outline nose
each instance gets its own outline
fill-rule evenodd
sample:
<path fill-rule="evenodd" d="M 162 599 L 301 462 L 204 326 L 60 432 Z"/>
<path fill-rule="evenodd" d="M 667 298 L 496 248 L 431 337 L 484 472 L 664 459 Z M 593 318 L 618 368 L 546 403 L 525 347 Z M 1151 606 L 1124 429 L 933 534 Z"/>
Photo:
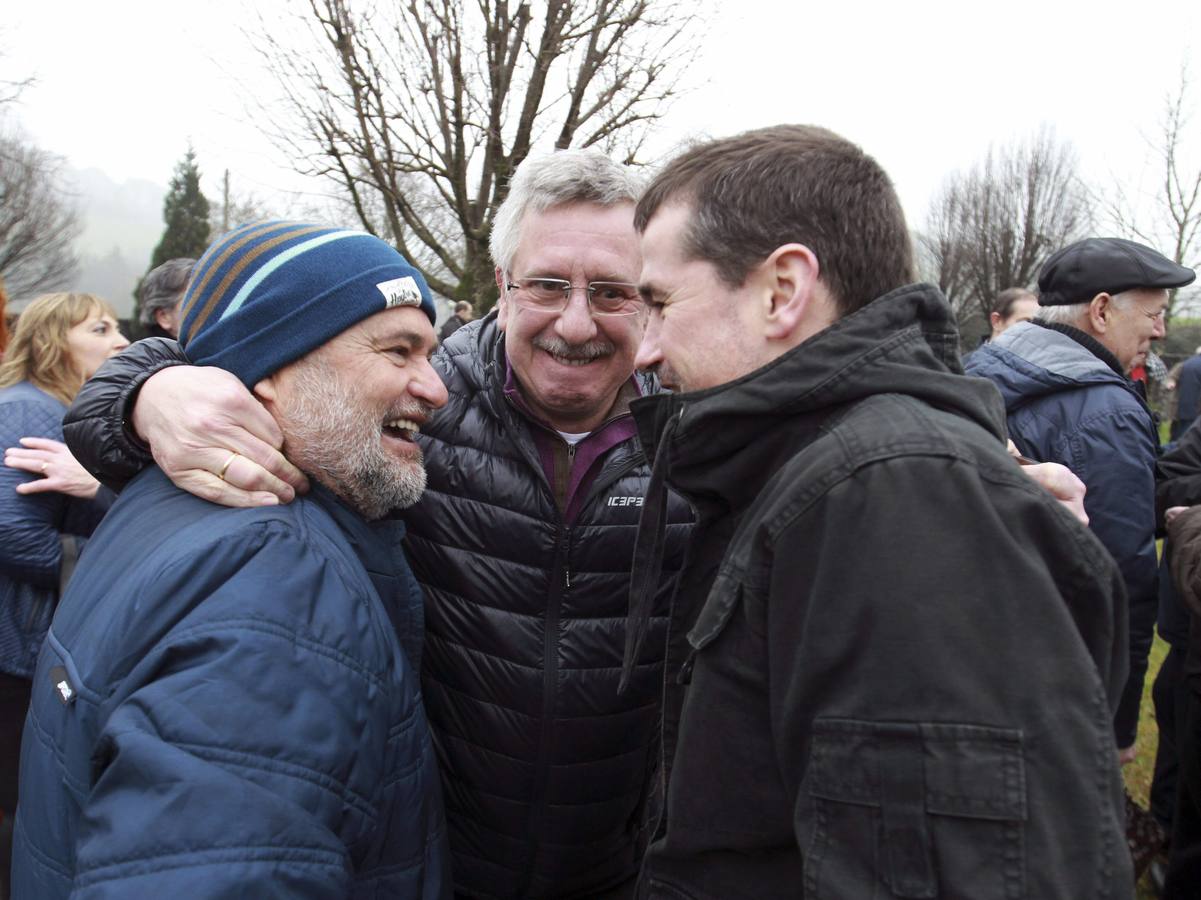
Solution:
<path fill-rule="evenodd" d="M 129 340 L 117 330 L 114 335 L 116 336 L 113 347 L 113 355 L 119 353 L 128 347 L 130 344 Z"/>
<path fill-rule="evenodd" d="M 554 328 L 559 337 L 569 344 L 577 345 L 582 344 L 596 337 L 598 330 L 590 309 L 586 287 L 573 285 L 567 305 L 557 317 Z"/>
<path fill-rule="evenodd" d="M 663 360 L 659 339 L 659 322 L 658 317 L 652 314 L 647 320 L 644 331 L 635 356 L 635 368 L 644 371 L 654 370 Z"/>
<path fill-rule="evenodd" d="M 415 398 L 424 402 L 434 409 L 440 408 L 448 402 L 448 392 L 440 376 L 429 360 L 425 359 L 421 361 L 418 369 L 410 380 L 408 386 L 409 393 Z"/>
<path fill-rule="evenodd" d="M 1165 322 L 1165 316 L 1161 313 L 1154 321 L 1154 326 L 1152 334 L 1152 339 L 1160 339 L 1164 338 L 1166 333 Z"/>

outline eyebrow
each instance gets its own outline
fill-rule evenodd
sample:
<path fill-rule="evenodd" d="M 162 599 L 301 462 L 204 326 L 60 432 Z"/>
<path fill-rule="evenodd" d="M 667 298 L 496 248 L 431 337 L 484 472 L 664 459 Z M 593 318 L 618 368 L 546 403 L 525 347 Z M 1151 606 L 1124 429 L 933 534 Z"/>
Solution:
<path fill-rule="evenodd" d="M 635 281 L 629 280 L 625 277 L 613 274 L 604 274 L 602 275 L 594 275 L 587 278 L 586 283 L 601 282 L 629 284 L 635 284 Z M 563 275 L 542 274 L 535 272 L 536 273 L 520 276 L 513 276 L 518 280 L 535 280 L 539 279 L 556 280 L 571 282 L 572 279 Z"/>
<path fill-rule="evenodd" d="M 405 329 L 397 331 L 386 331 L 373 337 L 377 344 L 407 344 L 412 347 L 418 347 L 425 346 L 427 340 L 419 333 L 409 329 Z"/>

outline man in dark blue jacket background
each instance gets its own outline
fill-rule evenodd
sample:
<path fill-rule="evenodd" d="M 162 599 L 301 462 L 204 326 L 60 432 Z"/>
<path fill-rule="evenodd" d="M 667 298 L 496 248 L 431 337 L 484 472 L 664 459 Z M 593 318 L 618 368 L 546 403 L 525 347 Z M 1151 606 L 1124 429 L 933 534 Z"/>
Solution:
<path fill-rule="evenodd" d="M 416 503 L 426 483 L 416 432 L 448 394 L 428 358 L 435 345 L 432 299 L 421 275 L 387 244 L 370 235 L 321 226 L 272 221 L 239 229 L 216 242 L 198 264 L 185 301 L 181 341 L 194 361 L 227 369 L 257 396 L 282 431 L 290 456 L 314 483 L 310 495 L 291 504 L 227 510 L 175 488 L 157 467 L 148 468 L 128 486 L 94 536 L 57 611 L 37 668 L 21 763 L 22 797 L 15 828 L 13 895 L 44 900 L 67 896 L 97 898 L 231 896 L 448 898 L 451 892 L 445 823 L 434 752 L 419 689 L 422 593 L 399 549 L 403 527 L 386 513 Z M 231 453 L 215 473 L 221 479 L 247 461 Z"/>
<path fill-rule="evenodd" d="M 1126 373 L 1145 361 L 1152 340 L 1163 337 L 1169 289 L 1192 283 L 1196 275 L 1146 246 L 1116 238 L 1091 238 L 1071 245 L 1052 256 L 1040 274 L 1040 319 L 1014 326 L 972 355 L 967 372 L 992 379 L 1005 399 L 1009 435 L 1026 457 L 1066 464 L 1088 486 L 1084 504 L 1092 529 L 1120 566 L 1128 595 L 1130 622 L 1130 672 L 1115 720 L 1115 735 L 1125 763 L 1133 759 L 1142 689 L 1157 610 L 1154 492 L 1154 469 L 1159 444 L 1151 412 Z"/>

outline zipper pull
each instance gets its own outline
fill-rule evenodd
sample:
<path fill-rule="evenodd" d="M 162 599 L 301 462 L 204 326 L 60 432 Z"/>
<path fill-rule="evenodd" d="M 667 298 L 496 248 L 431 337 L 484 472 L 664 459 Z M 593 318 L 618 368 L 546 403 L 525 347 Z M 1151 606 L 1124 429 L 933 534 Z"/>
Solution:
<path fill-rule="evenodd" d="M 571 588 L 570 575 L 570 570 L 565 568 L 565 584 L 566 588 Z"/>

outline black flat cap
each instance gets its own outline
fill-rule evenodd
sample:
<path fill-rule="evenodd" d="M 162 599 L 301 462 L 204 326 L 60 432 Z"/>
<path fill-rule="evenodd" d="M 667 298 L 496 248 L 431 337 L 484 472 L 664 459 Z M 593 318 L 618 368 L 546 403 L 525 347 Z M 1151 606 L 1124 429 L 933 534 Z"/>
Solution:
<path fill-rule="evenodd" d="M 1039 279 L 1039 303 L 1044 306 L 1065 305 L 1088 302 L 1100 292 L 1114 294 L 1133 289 L 1168 289 L 1181 287 L 1192 283 L 1196 277 L 1194 270 L 1177 264 L 1145 245 L 1119 238 L 1089 238 L 1070 245 L 1054 254 L 1043 267 Z"/>

